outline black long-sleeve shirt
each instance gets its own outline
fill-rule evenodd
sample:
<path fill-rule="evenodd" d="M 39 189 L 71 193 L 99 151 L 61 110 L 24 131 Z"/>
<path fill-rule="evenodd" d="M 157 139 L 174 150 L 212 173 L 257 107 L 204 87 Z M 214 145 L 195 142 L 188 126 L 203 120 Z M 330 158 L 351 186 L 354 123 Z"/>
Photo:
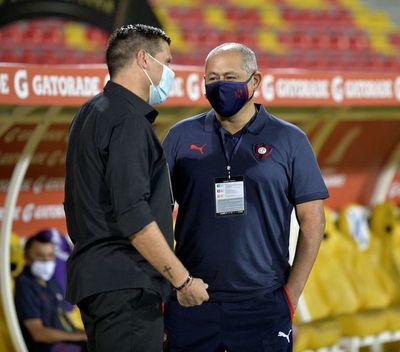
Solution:
<path fill-rule="evenodd" d="M 64 206 L 66 215 L 68 232 L 75 246 L 67 265 L 68 276 L 67 297 L 74 304 L 91 295 L 112 290 L 128 288 L 149 288 L 155 290 L 165 299 L 169 294 L 170 285 L 137 251 L 128 240 L 129 236 L 139 231 L 151 222 L 156 221 L 171 247 L 173 241 L 171 207 L 171 192 L 168 171 L 162 147 L 153 130 L 151 124 L 157 115 L 157 111 L 140 98 L 125 88 L 109 80 L 105 87 L 104 91 L 83 105 L 75 117 L 70 128 L 66 165 L 65 196 Z"/>

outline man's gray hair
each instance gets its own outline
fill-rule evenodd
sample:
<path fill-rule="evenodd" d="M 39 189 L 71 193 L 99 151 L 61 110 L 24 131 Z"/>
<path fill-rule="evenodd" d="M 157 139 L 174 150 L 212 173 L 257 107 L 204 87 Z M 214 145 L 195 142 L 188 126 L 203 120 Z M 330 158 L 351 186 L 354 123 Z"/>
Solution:
<path fill-rule="evenodd" d="M 258 69 L 255 53 L 250 48 L 243 44 L 237 43 L 223 43 L 210 51 L 205 60 L 206 64 L 210 58 L 216 55 L 229 51 L 236 51 L 240 53 L 242 57 L 242 67 L 247 73 L 251 74 L 257 71 Z"/>

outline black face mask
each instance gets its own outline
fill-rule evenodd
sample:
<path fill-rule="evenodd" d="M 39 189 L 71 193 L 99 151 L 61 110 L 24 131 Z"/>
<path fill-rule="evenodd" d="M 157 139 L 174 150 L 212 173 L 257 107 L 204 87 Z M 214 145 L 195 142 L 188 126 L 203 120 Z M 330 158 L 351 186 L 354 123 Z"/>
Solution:
<path fill-rule="evenodd" d="M 222 117 L 229 117 L 234 115 L 242 109 L 243 107 L 253 96 L 249 97 L 249 94 L 247 85 L 255 73 L 253 72 L 247 81 L 242 82 L 226 81 L 218 81 L 211 83 L 205 85 L 206 95 L 207 98 L 214 110 Z"/>

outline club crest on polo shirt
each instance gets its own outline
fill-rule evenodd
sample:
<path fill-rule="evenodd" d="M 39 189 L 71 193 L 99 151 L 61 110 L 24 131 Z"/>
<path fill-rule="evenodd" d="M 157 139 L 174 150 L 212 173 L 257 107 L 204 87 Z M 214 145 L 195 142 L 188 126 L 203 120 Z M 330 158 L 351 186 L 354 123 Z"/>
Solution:
<path fill-rule="evenodd" d="M 254 150 L 255 156 L 257 159 L 264 160 L 269 156 L 272 150 L 272 146 L 267 144 L 260 143 L 254 145 Z"/>

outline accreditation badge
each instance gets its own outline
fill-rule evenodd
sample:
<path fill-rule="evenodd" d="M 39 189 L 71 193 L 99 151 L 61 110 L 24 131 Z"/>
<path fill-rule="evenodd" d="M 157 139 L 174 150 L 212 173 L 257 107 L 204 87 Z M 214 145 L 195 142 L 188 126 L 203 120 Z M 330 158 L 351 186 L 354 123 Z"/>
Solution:
<path fill-rule="evenodd" d="M 224 178 L 215 178 L 215 193 L 216 215 L 219 216 L 236 215 L 240 215 L 245 213 L 245 202 L 244 181 L 242 176 L 236 176 L 238 177 Z"/>

